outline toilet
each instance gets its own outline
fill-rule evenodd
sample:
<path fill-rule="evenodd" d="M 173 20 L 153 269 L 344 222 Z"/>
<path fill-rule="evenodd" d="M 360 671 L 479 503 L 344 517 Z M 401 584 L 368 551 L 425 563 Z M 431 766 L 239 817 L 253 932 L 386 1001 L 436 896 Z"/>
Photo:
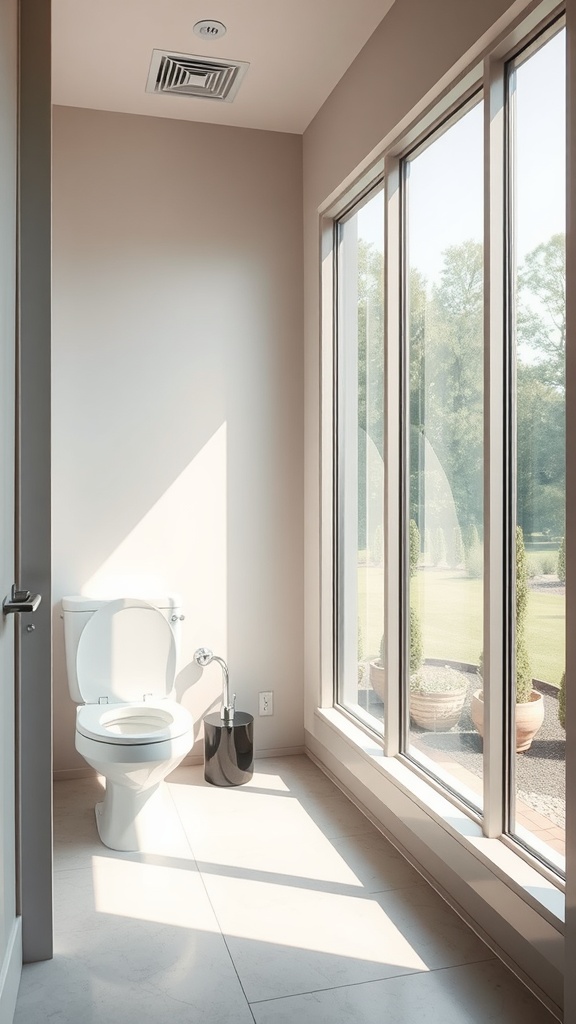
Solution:
<path fill-rule="evenodd" d="M 106 781 L 104 800 L 94 807 L 99 836 L 107 847 L 120 851 L 140 851 L 162 831 L 170 813 L 170 803 L 163 780 L 177 766 L 193 745 L 193 723 L 190 713 L 171 697 L 176 673 L 181 614 L 178 599 L 168 597 L 149 600 L 123 598 L 107 601 L 72 595 L 62 600 L 68 685 L 72 699 L 77 703 L 75 747 L 84 758 Z"/>

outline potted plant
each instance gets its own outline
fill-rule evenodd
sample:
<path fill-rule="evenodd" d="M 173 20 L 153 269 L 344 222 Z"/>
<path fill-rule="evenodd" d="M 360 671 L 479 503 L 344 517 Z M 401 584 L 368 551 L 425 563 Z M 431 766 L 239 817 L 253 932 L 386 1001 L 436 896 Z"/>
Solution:
<path fill-rule="evenodd" d="M 384 660 L 385 654 L 384 650 L 385 642 L 384 634 L 381 639 L 379 658 L 370 661 L 369 679 L 371 687 L 382 702 L 385 700 L 385 675 Z"/>
<path fill-rule="evenodd" d="M 459 721 L 466 698 L 468 686 L 466 676 L 461 672 L 449 666 L 425 666 L 410 679 L 410 717 L 419 727 L 433 731 L 445 731 L 456 725 Z"/>
<path fill-rule="evenodd" d="M 458 723 L 466 697 L 468 684 L 465 675 L 448 666 L 427 665 L 423 663 L 423 647 L 421 629 L 416 611 L 411 607 L 410 612 L 410 718 L 417 726 L 432 731 L 444 731 L 453 727 Z"/>
<path fill-rule="evenodd" d="M 528 598 L 528 570 L 522 528 L 516 527 L 516 608 L 515 653 L 516 657 L 515 702 L 516 753 L 523 752 L 529 749 L 534 737 L 542 725 L 544 714 L 543 695 L 533 688 L 531 671 L 525 635 Z M 483 727 L 484 711 L 482 689 L 473 694 L 471 709 L 472 720 L 480 735 L 483 736 Z M 482 675 L 482 656 L 480 657 L 479 674 Z"/>

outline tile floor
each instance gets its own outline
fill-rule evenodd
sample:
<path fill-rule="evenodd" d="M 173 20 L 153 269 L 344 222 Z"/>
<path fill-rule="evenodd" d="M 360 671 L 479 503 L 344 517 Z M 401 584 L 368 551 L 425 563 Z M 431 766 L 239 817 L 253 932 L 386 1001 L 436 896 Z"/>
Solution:
<path fill-rule="evenodd" d="M 202 767 L 183 767 L 170 776 L 170 820 L 151 848 L 139 854 L 115 853 L 98 843 L 92 808 L 101 791 L 97 779 L 58 783 L 55 788 L 55 960 L 24 967 L 14 1024 L 339 1024 L 551 1024 L 553 1019 L 361 814 L 305 756 L 258 760 L 252 783 L 236 789 L 218 789 L 205 784 Z"/>

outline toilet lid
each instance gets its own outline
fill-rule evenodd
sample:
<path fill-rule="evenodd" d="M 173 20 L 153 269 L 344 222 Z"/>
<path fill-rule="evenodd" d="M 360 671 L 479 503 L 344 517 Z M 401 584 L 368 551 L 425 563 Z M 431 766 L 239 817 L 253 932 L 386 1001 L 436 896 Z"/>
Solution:
<path fill-rule="evenodd" d="M 77 650 L 77 676 L 80 693 L 85 704 L 103 703 L 103 697 L 110 703 L 128 703 L 143 700 L 145 695 L 158 699 L 166 697 L 173 688 L 176 669 L 176 646 L 173 632 L 163 613 L 147 602 L 135 599 L 119 599 L 106 604 L 93 614 L 82 631 Z"/>

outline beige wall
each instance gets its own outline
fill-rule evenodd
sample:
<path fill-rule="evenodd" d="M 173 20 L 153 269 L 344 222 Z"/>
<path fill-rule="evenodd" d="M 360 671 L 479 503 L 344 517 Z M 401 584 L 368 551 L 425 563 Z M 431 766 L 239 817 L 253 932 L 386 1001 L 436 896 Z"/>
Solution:
<path fill-rule="evenodd" d="M 178 694 L 197 720 L 195 754 L 201 754 L 198 732 L 202 715 L 212 709 L 220 689 L 220 669 L 214 664 L 201 673 L 191 661 L 194 649 L 204 644 L 228 659 L 238 707 L 257 714 L 257 691 L 274 690 L 275 716 L 256 719 L 256 750 L 288 748 L 302 744 L 302 433 L 301 138 L 296 136 L 60 107 L 54 110 L 53 449 L 54 765 L 61 772 L 86 766 L 74 749 L 74 707 L 67 693 L 59 599 L 67 593 L 181 593 L 186 614 Z"/>

